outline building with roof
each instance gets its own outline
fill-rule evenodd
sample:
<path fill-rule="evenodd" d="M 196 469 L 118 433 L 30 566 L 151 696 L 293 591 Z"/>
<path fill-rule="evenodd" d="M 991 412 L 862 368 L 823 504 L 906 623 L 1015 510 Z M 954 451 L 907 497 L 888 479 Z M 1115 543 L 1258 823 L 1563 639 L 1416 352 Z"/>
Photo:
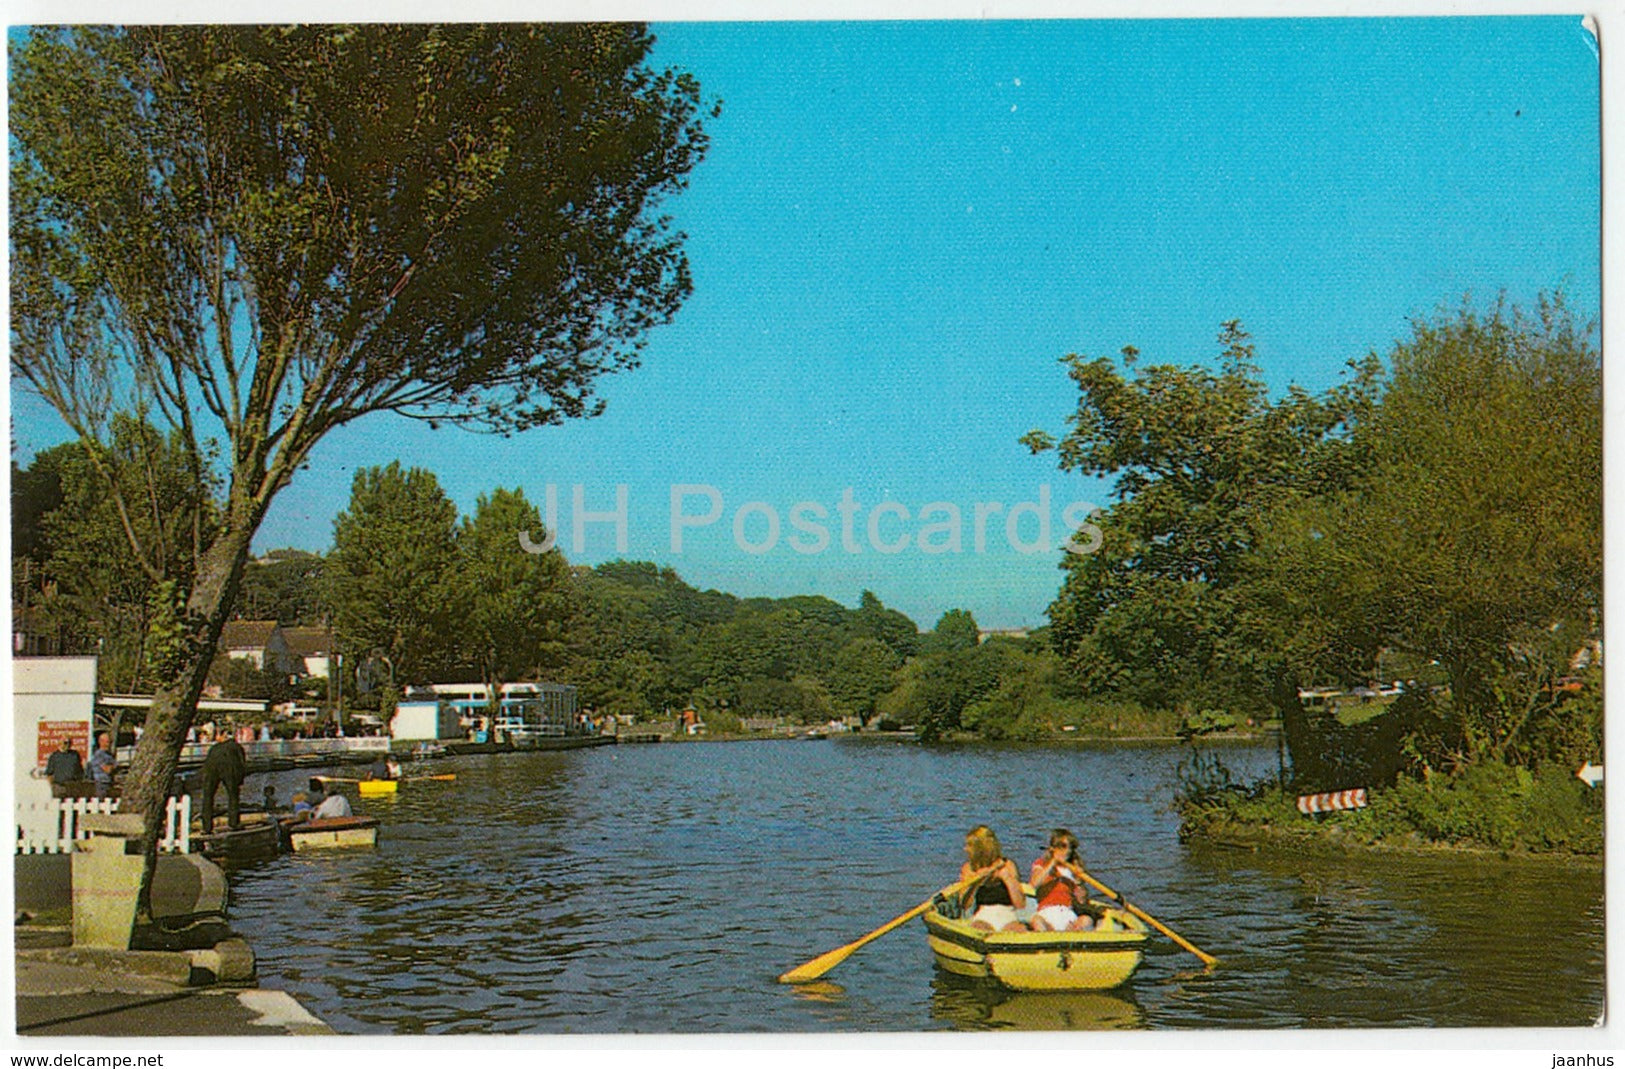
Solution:
<path fill-rule="evenodd" d="M 295 670 L 304 676 L 327 678 L 330 674 L 334 651 L 334 637 L 330 627 L 319 626 L 301 627 L 282 628 L 282 632 L 291 656 L 302 666 Z"/>
<path fill-rule="evenodd" d="M 221 632 L 220 649 L 223 654 L 234 659 L 247 660 L 260 670 L 272 669 L 286 675 L 302 674 L 302 663 L 293 654 L 282 630 L 276 621 L 255 621 L 235 620 L 227 623 Z"/>

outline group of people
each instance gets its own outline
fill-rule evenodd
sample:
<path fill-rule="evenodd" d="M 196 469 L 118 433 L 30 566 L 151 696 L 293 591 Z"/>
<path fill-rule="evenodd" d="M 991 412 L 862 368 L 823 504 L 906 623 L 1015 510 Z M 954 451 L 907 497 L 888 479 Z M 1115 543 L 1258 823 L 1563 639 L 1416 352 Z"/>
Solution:
<path fill-rule="evenodd" d="M 971 830 L 964 843 L 966 859 L 960 870 L 960 903 L 962 914 L 969 913 L 971 926 L 990 931 L 1046 931 L 1089 930 L 1094 927 L 1093 917 L 1085 911 L 1088 901 L 1077 836 L 1063 827 L 1051 831 L 1045 851 L 1031 866 L 1029 883 L 1034 887 L 1036 906 L 1030 909 L 1015 863 L 1004 856 L 997 836 L 984 824 Z"/>
<path fill-rule="evenodd" d="M 110 732 L 101 732 L 96 735 L 96 747 L 91 754 L 88 767 L 84 762 L 71 739 L 64 739 L 58 750 L 48 757 L 44 771 L 51 784 L 53 797 L 66 798 L 80 795 L 87 770 L 95 798 L 107 798 L 112 796 L 117 759 L 114 752 Z"/>

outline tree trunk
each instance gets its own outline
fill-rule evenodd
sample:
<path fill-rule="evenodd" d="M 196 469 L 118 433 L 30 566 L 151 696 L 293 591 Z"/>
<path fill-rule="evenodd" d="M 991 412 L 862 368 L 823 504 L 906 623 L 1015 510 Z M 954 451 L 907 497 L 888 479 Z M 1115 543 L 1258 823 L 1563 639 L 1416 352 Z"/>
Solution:
<path fill-rule="evenodd" d="M 164 831 L 166 798 L 211 665 L 217 651 L 220 634 L 234 604 L 249 551 L 250 542 L 263 510 L 235 502 L 230 517 L 200 560 L 194 584 L 185 608 L 185 645 L 172 679 L 158 683 L 123 790 L 121 808 L 124 812 L 139 811 L 144 815 L 142 842 L 145 864 L 138 897 L 138 916 L 151 918 L 150 897 L 159 841 Z"/>

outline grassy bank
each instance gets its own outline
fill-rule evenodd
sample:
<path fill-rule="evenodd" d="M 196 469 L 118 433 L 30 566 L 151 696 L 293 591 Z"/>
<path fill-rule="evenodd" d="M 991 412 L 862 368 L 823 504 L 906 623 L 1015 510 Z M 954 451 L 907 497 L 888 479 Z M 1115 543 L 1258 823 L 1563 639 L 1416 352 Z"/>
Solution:
<path fill-rule="evenodd" d="M 1601 858 L 1603 846 L 1603 790 L 1587 787 L 1565 769 L 1551 767 L 1535 772 L 1498 763 L 1477 765 L 1456 776 L 1435 775 L 1425 780 L 1402 778 L 1392 787 L 1370 791 L 1368 808 L 1312 817 L 1297 812 L 1295 793 L 1283 792 L 1270 782 L 1245 789 L 1228 782 L 1215 770 L 1216 762 L 1209 760 L 1187 769 L 1178 803 L 1182 838 L 1246 845 L 1278 844 L 1305 847 L 1329 843 L 1344 848 L 1352 844 L 1398 849 L 1476 850 L 1537 856 Z"/>

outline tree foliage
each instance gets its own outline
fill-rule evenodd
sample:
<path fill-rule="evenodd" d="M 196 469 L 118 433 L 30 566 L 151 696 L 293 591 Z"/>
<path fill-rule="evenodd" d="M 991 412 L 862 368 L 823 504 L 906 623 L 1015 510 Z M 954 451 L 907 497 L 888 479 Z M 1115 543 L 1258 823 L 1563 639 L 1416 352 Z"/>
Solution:
<path fill-rule="evenodd" d="M 1120 693 L 1151 705 L 1258 705 L 1260 684 L 1277 669 L 1269 648 L 1238 640 L 1236 625 L 1248 561 L 1271 514 L 1282 502 L 1342 486 L 1360 466 L 1358 451 L 1346 432 L 1373 403 L 1377 367 L 1371 360 L 1350 367 L 1350 381 L 1317 397 L 1295 386 L 1277 401 L 1269 397 L 1249 336 L 1233 321 L 1221 331 L 1218 367 L 1139 366 L 1137 351 L 1125 348 L 1121 364 L 1073 355 L 1064 360 L 1081 394 L 1068 433 L 1058 440 L 1037 431 L 1023 439 L 1034 451 L 1055 448 L 1062 469 L 1089 476 L 1115 476 L 1114 503 L 1096 522 L 1104 534 L 1097 553 L 1064 557 L 1065 582 L 1050 610 L 1053 643 L 1091 691 Z"/>
<path fill-rule="evenodd" d="M 1483 315 L 1470 308 L 1418 322 L 1387 359 L 1353 364 L 1349 381 L 1316 397 L 1297 389 L 1271 400 L 1240 327 L 1227 325 L 1217 374 L 1203 367 L 1139 369 L 1130 350 L 1123 364 L 1068 358 L 1082 397 L 1067 436 L 1028 435 L 1034 449 L 1057 448 L 1063 469 L 1117 476 L 1116 502 L 1099 522 L 1106 537 L 1098 554 L 1064 560 L 1067 578 L 1051 611 L 1054 643 L 1086 688 L 1162 705 L 1247 711 L 1272 706 L 1282 715 L 1299 779 L 1320 788 L 1390 779 L 1405 768 L 1575 755 L 1600 738 L 1587 702 L 1571 701 L 1553 682 L 1599 633 L 1601 592 L 1601 374 L 1598 356 L 1559 298 L 1542 301 L 1532 316 L 1499 304 Z M 1425 679 L 1376 721 L 1352 727 L 1301 706 L 1300 685 L 1366 683 L 1385 662 L 1441 666 L 1448 686 L 1430 691 Z"/>
<path fill-rule="evenodd" d="M 334 543 L 323 570 L 323 599 L 330 609 L 335 643 L 352 665 L 378 654 L 386 659 L 397 685 L 427 683 L 455 662 L 456 651 L 452 631 L 459 614 L 454 603 L 452 577 L 458 558 L 457 511 L 431 471 L 416 468 L 403 470 L 397 461 L 385 466 L 358 470 L 353 478 L 350 504 L 334 519 Z"/>
<path fill-rule="evenodd" d="M 11 45 L 10 124 L 13 377 L 45 399 L 83 444 L 124 514 L 135 505 L 103 463 L 115 413 L 164 426 L 179 436 L 200 510 L 215 464 L 208 442 L 221 440 L 219 525 L 183 575 L 152 574 L 177 585 L 182 652 L 158 691 L 128 779 L 127 806 L 145 811 L 149 879 L 167 789 L 221 630 L 233 608 L 251 541 L 272 501 L 330 431 L 379 411 L 508 432 L 598 411 L 592 392 L 599 375 L 634 365 L 648 329 L 669 319 L 691 289 L 681 238 L 658 209 L 706 151 L 698 84 L 688 75 L 646 66 L 653 38 L 641 24 L 69 27 L 33 29 Z M 130 555 L 149 566 L 163 556 L 125 523 Z"/>
<path fill-rule="evenodd" d="M 499 489 L 478 498 L 475 512 L 458 527 L 448 606 L 452 607 L 462 660 L 475 667 L 495 698 L 499 683 L 525 678 L 550 678 L 564 662 L 565 646 L 573 613 L 569 566 L 557 548 L 536 555 L 526 551 L 519 545 L 518 532 L 544 530 L 539 510 L 524 497 L 523 491 Z"/>
<path fill-rule="evenodd" d="M 1500 304 L 1483 315 L 1469 308 L 1415 324 L 1411 338 L 1394 347 L 1382 402 L 1355 430 L 1354 439 L 1369 462 L 1350 486 L 1284 512 L 1259 566 L 1263 604 L 1295 621 L 1313 646 L 1363 656 L 1380 647 L 1441 664 L 1449 691 L 1416 706 L 1410 745 L 1419 761 L 1460 763 L 1485 758 L 1526 760 L 1540 750 L 1539 735 L 1580 710 L 1551 684 L 1570 671 L 1570 660 L 1600 633 L 1602 584 L 1602 390 L 1600 357 L 1559 299 L 1542 301 L 1532 316 Z"/>

